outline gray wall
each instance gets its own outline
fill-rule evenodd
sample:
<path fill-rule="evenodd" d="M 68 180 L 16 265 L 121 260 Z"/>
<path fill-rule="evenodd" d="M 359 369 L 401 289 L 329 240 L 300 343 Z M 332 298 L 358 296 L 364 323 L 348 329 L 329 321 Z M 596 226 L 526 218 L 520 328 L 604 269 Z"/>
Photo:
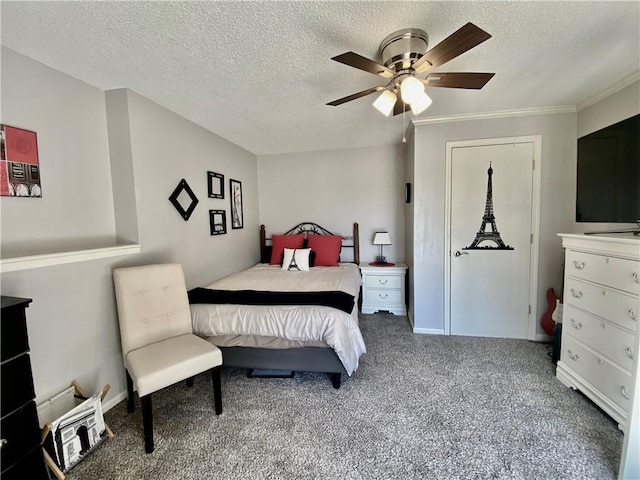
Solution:
<path fill-rule="evenodd" d="M 389 231 L 393 245 L 384 247 L 384 255 L 392 262 L 405 260 L 405 234 L 404 203 L 405 161 L 406 150 L 403 144 L 399 146 L 351 149 L 259 156 L 258 163 L 260 210 L 260 221 L 266 226 L 268 235 L 282 233 L 303 220 L 318 223 L 331 231 L 344 235 L 351 235 L 353 222 L 358 222 L 360 229 L 360 262 L 371 262 L 379 252 L 379 247 L 372 246 L 373 232 L 380 230 Z"/>
<path fill-rule="evenodd" d="M 142 245 L 142 254 L 32 269 L 1 274 L 2 294 L 34 299 L 27 312 L 32 362 L 37 401 L 45 400 L 68 386 L 74 378 L 88 391 L 96 390 L 106 383 L 113 385 L 106 404 L 123 397 L 125 387 L 118 324 L 113 291 L 112 269 L 117 266 L 170 261 L 182 262 L 189 286 L 205 284 L 258 261 L 258 217 L 256 156 L 131 92 L 109 94 L 110 101 L 116 100 L 109 110 L 111 117 L 120 114 L 126 128 L 112 129 L 114 148 L 110 159 L 107 134 L 107 107 L 104 92 L 3 47 L 2 52 L 2 123 L 35 130 L 38 136 L 43 192 L 42 199 L 2 197 L 1 249 L 4 257 L 8 250 L 27 244 L 42 251 L 91 246 L 97 238 L 114 242 L 117 224 L 121 239 L 135 240 L 138 236 Z M 218 172 L 230 177 L 243 181 L 245 227 L 220 237 L 209 236 L 208 209 L 229 209 L 229 200 L 207 199 L 206 170 Z M 187 180 L 201 201 L 190 220 L 185 223 L 167 199 L 182 177 Z M 115 170 L 112 185 L 111 167 Z M 121 215 L 136 212 L 127 218 Z"/>
<path fill-rule="evenodd" d="M 444 328 L 444 277 L 445 175 L 446 142 L 474 139 L 533 135 L 542 134 L 540 223 L 540 246 L 537 308 L 540 315 L 546 310 L 545 292 L 550 286 L 560 291 L 562 272 L 563 253 L 560 240 L 556 233 L 573 229 L 574 205 L 570 185 L 575 182 L 576 126 L 576 114 L 542 115 L 421 125 L 416 126 L 414 151 L 415 187 L 413 258 L 414 281 L 412 296 L 414 327 L 422 331 L 442 332 Z"/>

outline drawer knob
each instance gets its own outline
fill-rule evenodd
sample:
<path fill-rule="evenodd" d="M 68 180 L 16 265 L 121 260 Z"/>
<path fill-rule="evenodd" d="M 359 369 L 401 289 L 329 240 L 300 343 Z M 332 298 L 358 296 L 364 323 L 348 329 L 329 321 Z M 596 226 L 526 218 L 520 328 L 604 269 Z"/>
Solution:
<path fill-rule="evenodd" d="M 388 294 L 384 293 L 386 294 L 379 294 L 379 297 L 385 299 L 388 297 Z"/>
<path fill-rule="evenodd" d="M 378 279 L 378 282 L 383 285 L 387 284 L 388 282 L 389 281 L 385 279 L 385 280 Z"/>
<path fill-rule="evenodd" d="M 633 351 L 632 351 L 631 347 L 627 347 L 626 350 L 626 352 L 630 359 L 634 359 Z"/>
<path fill-rule="evenodd" d="M 567 355 L 568 353 L 569 358 L 575 361 L 576 361 L 580 358 L 578 353 L 574 354 L 573 354 L 571 350 L 567 350 Z"/>
<path fill-rule="evenodd" d="M 580 322 L 576 322 L 572 317 L 570 320 L 570 323 L 574 328 L 579 329 L 584 325 Z"/>
<path fill-rule="evenodd" d="M 628 313 L 629 313 L 630 318 L 635 321 L 637 318 L 635 313 L 633 309 L 629 309 Z"/>
<path fill-rule="evenodd" d="M 585 265 L 585 261 L 579 262 L 576 260 L 574 260 L 573 263 L 575 268 L 579 270 L 580 270 L 584 269 Z"/>
<path fill-rule="evenodd" d="M 635 282 L 636 283 L 640 283 L 640 279 L 638 274 L 637 272 L 633 272 L 632 276 Z"/>
<path fill-rule="evenodd" d="M 630 399 L 629 395 L 627 394 L 625 386 L 621 386 L 621 392 L 624 398 L 629 399 Z"/>
<path fill-rule="evenodd" d="M 576 298 L 581 298 L 583 296 L 583 292 L 582 291 L 576 292 L 572 287 L 570 291 L 572 295 L 572 296 Z"/>
<path fill-rule="evenodd" d="M 0 448 L 4 447 L 7 443 L 8 445 L 8 440 L 7 440 L 3 438 L 1 439 L 0 440 Z"/>

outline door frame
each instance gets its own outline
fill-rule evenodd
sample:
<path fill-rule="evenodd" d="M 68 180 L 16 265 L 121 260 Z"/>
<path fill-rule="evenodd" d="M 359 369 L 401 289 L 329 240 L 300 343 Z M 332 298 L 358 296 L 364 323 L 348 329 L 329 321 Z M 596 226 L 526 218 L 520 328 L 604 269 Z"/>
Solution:
<path fill-rule="evenodd" d="M 446 142 L 445 189 L 444 270 L 444 335 L 451 335 L 451 202 L 452 180 L 452 157 L 453 149 L 457 148 L 525 143 L 533 143 L 532 176 L 532 194 L 531 231 L 532 237 L 530 255 L 529 295 L 528 340 L 537 340 L 537 294 L 539 243 L 540 203 L 542 147 L 542 135 L 529 135 L 527 136 L 519 136 Z"/>

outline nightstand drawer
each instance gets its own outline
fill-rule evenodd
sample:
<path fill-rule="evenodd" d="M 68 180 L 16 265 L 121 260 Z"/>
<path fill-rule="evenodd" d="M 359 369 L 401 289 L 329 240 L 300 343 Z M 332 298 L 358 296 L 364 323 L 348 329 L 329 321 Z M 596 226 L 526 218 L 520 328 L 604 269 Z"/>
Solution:
<path fill-rule="evenodd" d="M 2 363 L 0 370 L 0 410 L 3 417 L 24 405 L 35 397 L 35 394 L 29 355 L 25 353 L 17 357 L 10 361 Z"/>
<path fill-rule="evenodd" d="M 584 310 L 604 318 L 621 326 L 630 330 L 635 331 L 637 322 L 639 305 L 638 297 L 634 297 L 614 291 L 608 288 L 582 282 L 573 278 L 567 278 L 565 286 L 565 303 L 576 306 Z"/>
<path fill-rule="evenodd" d="M 365 287 L 373 289 L 400 289 L 402 286 L 402 282 L 405 276 L 393 275 L 379 275 L 367 274 L 365 277 Z"/>
<path fill-rule="evenodd" d="M 568 275 L 598 283 L 628 292 L 636 295 L 640 294 L 640 270 L 638 261 L 606 256 L 573 251 L 567 252 L 567 273 Z"/>
<path fill-rule="evenodd" d="M 8 416 L 2 419 L 0 423 L 0 434 L 4 443 L 0 451 L 0 458 L 2 466 L 9 466 L 21 459 L 26 453 L 40 445 L 40 429 L 38 423 L 35 402 L 31 401 Z"/>
<path fill-rule="evenodd" d="M 590 315 L 567 304 L 563 311 L 563 324 L 567 334 L 576 338 L 627 370 L 631 371 L 633 365 L 635 338 L 633 334 L 615 325 Z"/>
<path fill-rule="evenodd" d="M 365 291 L 365 302 L 372 304 L 402 304 L 402 292 L 399 290 L 392 290 L 373 289 Z"/>

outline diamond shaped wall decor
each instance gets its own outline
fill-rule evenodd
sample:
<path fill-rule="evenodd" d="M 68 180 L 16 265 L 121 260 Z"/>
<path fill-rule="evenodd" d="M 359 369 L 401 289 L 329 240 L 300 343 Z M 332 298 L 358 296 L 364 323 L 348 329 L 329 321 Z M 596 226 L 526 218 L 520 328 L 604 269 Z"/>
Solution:
<path fill-rule="evenodd" d="M 184 179 L 181 180 L 169 198 L 170 201 L 186 222 L 188 220 L 199 201 L 192 190 Z M 188 200 L 183 194 L 189 197 Z"/>

